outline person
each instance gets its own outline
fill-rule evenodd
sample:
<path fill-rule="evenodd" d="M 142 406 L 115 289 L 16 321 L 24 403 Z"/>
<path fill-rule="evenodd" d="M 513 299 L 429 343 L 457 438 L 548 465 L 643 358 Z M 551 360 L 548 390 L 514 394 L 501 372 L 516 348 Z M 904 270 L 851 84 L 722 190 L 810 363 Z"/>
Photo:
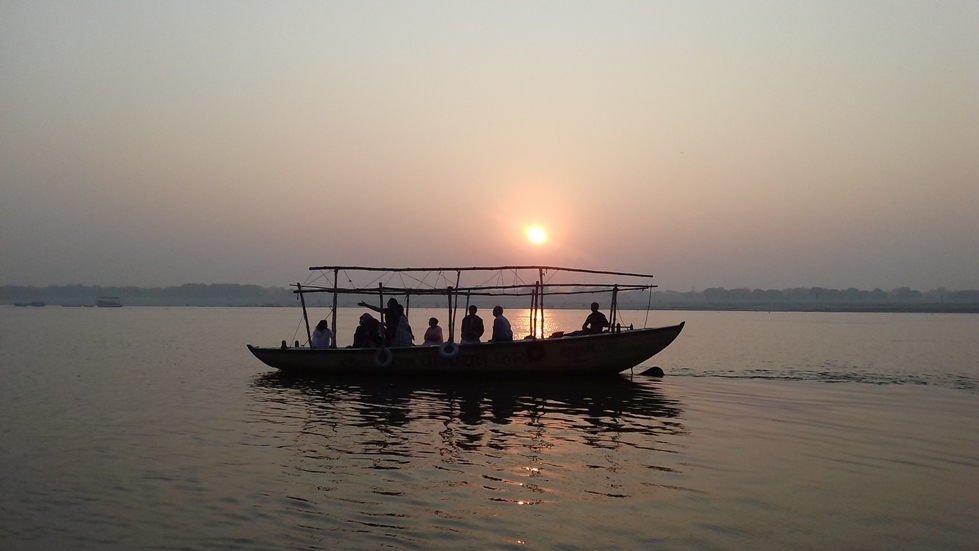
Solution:
<path fill-rule="evenodd" d="M 461 344 L 470 344 L 479 343 L 480 339 L 484 332 L 484 327 L 483 320 L 476 313 L 478 308 L 474 305 L 469 306 L 469 315 L 465 316 L 462 321 L 461 332 Z"/>
<path fill-rule="evenodd" d="M 386 346 L 403 347 L 410 347 L 414 338 L 412 332 L 410 325 L 404 313 L 404 307 L 398 303 L 396 299 L 392 297 L 389 300 L 386 308 L 382 309 L 364 302 L 357 303 L 361 306 L 366 307 L 383 314 L 385 322 L 385 334 Z"/>
<path fill-rule="evenodd" d="M 404 307 L 395 301 L 394 309 L 395 313 L 393 320 L 394 327 L 391 333 L 391 338 L 390 345 L 396 347 L 408 347 L 413 346 L 413 341 L 414 337 L 409 323 L 404 311 Z"/>
<path fill-rule="evenodd" d="M 599 312 L 599 303 L 594 301 L 591 305 L 591 312 L 587 317 L 582 327 L 582 334 L 597 334 L 603 332 L 604 329 L 610 327 L 610 324 L 607 318 L 603 313 Z"/>
<path fill-rule="evenodd" d="M 380 322 L 369 313 L 364 313 L 360 318 L 360 322 L 355 332 L 354 337 L 353 348 L 369 348 L 380 347 L 383 343 L 379 333 L 380 331 Z"/>
<path fill-rule="evenodd" d="M 312 334 L 311 339 L 311 348 L 316 349 L 327 349 L 332 347 L 334 343 L 334 335 L 333 331 L 329 329 L 327 320 L 323 319 L 318 322 L 315 329 Z"/>
<path fill-rule="evenodd" d="M 493 310 L 494 321 L 491 342 L 507 342 L 513 340 L 513 336 L 510 323 L 503 315 L 503 308 L 497 304 Z"/>
<path fill-rule="evenodd" d="M 433 317 L 429 321 L 429 326 L 425 333 L 424 338 L 423 346 L 441 345 L 444 342 L 442 328 L 438 326 L 438 319 Z"/>

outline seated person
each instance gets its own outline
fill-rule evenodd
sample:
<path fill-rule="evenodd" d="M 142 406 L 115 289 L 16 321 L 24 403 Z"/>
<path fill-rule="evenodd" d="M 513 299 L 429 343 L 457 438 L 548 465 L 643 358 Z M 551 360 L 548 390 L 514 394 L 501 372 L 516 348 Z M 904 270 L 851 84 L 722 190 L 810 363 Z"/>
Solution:
<path fill-rule="evenodd" d="M 334 333 L 328 328 L 328 323 L 325 319 L 319 321 L 315 329 L 312 334 L 310 343 L 312 349 L 327 349 L 334 346 Z"/>
<path fill-rule="evenodd" d="M 599 303 L 593 302 L 591 305 L 591 312 L 586 319 L 580 331 L 575 331 L 569 334 L 569 336 L 588 335 L 602 333 L 605 328 L 609 328 L 610 324 L 607 318 L 603 313 L 599 312 Z"/>
<path fill-rule="evenodd" d="M 383 341 L 380 335 L 380 322 L 369 313 L 364 313 L 360 318 L 360 322 L 354 334 L 354 341 L 352 347 L 357 348 L 373 348 L 383 346 Z"/>
<path fill-rule="evenodd" d="M 590 304 L 591 312 L 584 322 L 582 329 L 586 334 L 595 334 L 603 332 L 605 328 L 610 328 L 610 324 L 607 318 L 603 313 L 599 312 L 599 302 L 594 302 Z"/>
<path fill-rule="evenodd" d="M 414 337 L 406 316 L 404 307 L 398 303 L 396 299 L 392 297 L 388 300 L 387 307 L 383 309 L 360 301 L 357 305 L 369 308 L 382 314 L 385 321 L 385 341 L 386 346 L 407 347 L 412 346 Z"/>
<path fill-rule="evenodd" d="M 510 323 L 507 318 L 503 316 L 503 308 L 498 305 L 493 308 L 494 321 L 492 337 L 490 341 L 496 343 L 513 341 L 513 336 Z"/>
<path fill-rule="evenodd" d="M 425 333 L 424 338 L 423 346 L 440 345 L 444 342 L 442 329 L 438 325 L 438 319 L 433 317 L 429 321 L 429 326 Z"/>

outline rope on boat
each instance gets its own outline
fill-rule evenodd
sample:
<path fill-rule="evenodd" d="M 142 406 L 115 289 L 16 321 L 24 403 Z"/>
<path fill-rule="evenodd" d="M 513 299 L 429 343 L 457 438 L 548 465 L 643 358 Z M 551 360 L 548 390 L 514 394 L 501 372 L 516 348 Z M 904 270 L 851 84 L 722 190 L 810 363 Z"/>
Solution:
<path fill-rule="evenodd" d="M 297 340 L 296 337 L 303 324 L 304 319 L 301 315 L 300 318 L 291 340 L 294 342 L 298 342 L 298 338 Z"/>

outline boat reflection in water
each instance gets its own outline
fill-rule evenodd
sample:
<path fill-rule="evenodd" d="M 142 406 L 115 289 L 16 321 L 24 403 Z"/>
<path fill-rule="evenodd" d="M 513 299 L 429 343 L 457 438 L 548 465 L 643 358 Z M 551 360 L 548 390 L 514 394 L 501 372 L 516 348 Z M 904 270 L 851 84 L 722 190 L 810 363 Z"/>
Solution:
<path fill-rule="evenodd" d="M 687 432 L 680 420 L 681 405 L 658 392 L 659 381 L 642 378 L 635 381 L 619 376 L 581 381 L 448 380 L 327 380 L 272 373 L 256 377 L 251 388 L 255 436 L 277 471 L 274 475 L 289 499 L 270 499 L 261 514 L 296 516 L 295 531 L 315 535 L 316 545 L 360 543 L 358 548 L 392 544 L 392 538 L 419 548 L 471 548 L 473 541 L 536 542 L 545 546 L 558 541 L 577 541 L 586 548 L 609 541 L 611 526 L 621 538 L 629 530 L 644 530 L 649 507 L 670 506 L 663 494 L 691 495 L 682 489 L 686 457 L 682 452 Z"/>
<path fill-rule="evenodd" d="M 277 411 L 282 407 L 306 409 L 307 420 L 317 419 L 322 422 L 353 421 L 356 426 L 377 426 L 381 423 L 394 427 L 407 425 L 414 421 L 427 419 L 476 425 L 486 422 L 506 424 L 516 420 L 545 424 L 550 416 L 559 416 L 565 422 L 573 419 L 613 429 L 646 431 L 650 434 L 684 432 L 675 419 L 681 411 L 679 404 L 662 396 L 651 381 L 636 382 L 623 376 L 558 382 L 533 379 L 528 381 L 479 379 L 463 380 L 356 378 L 323 379 L 276 372 L 257 377 L 254 384 L 257 399 L 273 402 Z"/>

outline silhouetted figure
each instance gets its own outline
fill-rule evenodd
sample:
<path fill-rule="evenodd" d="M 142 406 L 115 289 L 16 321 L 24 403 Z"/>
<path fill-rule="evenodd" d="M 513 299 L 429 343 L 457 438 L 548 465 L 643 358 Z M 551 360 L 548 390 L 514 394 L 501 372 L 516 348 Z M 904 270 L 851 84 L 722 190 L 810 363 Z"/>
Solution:
<path fill-rule="evenodd" d="M 433 317 L 429 321 L 429 326 L 425 333 L 424 338 L 423 346 L 440 345 L 444 342 L 442 329 L 438 325 L 438 319 Z"/>
<path fill-rule="evenodd" d="M 390 298 L 386 306 L 383 310 L 375 306 L 362 302 L 357 304 L 383 314 L 385 322 L 386 343 L 388 346 L 401 347 L 409 347 L 413 345 L 413 335 L 409 324 L 407 318 L 404 314 L 404 307 L 398 303 L 396 299 Z"/>
<path fill-rule="evenodd" d="M 328 323 L 325 319 L 319 321 L 311 337 L 311 348 L 316 349 L 327 349 L 333 347 L 335 336 L 332 330 L 329 329 Z"/>
<path fill-rule="evenodd" d="M 483 320 L 476 313 L 478 308 L 474 305 L 469 306 L 469 314 L 463 318 L 461 328 L 461 344 L 468 344 L 479 343 L 480 339 L 484 332 L 484 327 Z"/>
<path fill-rule="evenodd" d="M 591 312 L 586 319 L 582 327 L 582 333 L 587 334 L 597 334 L 603 332 L 604 329 L 610 327 L 610 324 L 607 318 L 603 313 L 599 312 L 599 303 L 594 301 L 591 305 Z"/>
<path fill-rule="evenodd" d="M 514 340 L 510 323 L 503 315 L 503 308 L 498 305 L 493 308 L 494 321 L 491 342 L 506 342 Z"/>
<path fill-rule="evenodd" d="M 373 348 L 383 346 L 383 341 L 380 335 L 380 322 L 369 313 L 364 313 L 360 318 L 360 322 L 355 332 L 353 346 L 355 348 Z"/>

